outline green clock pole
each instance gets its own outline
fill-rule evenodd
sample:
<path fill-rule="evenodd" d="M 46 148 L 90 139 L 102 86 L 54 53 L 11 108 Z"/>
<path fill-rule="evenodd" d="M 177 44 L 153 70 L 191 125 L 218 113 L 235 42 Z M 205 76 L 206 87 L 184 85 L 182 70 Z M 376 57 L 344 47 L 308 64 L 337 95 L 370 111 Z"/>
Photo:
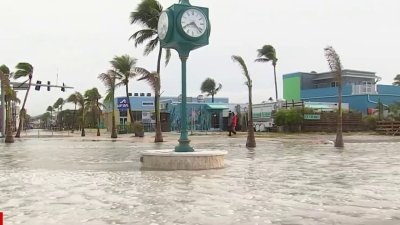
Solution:
<path fill-rule="evenodd" d="M 189 145 L 190 141 L 188 137 L 187 122 L 188 122 L 187 107 L 186 84 L 186 65 L 190 52 L 195 49 L 208 45 L 210 33 L 210 27 L 208 13 L 208 8 L 196 6 L 192 6 L 188 0 L 179 0 L 179 4 L 175 4 L 171 6 L 161 14 L 158 24 L 158 33 L 163 35 L 160 36 L 160 43 L 162 48 L 167 48 L 174 49 L 178 52 L 181 62 L 181 80 L 182 95 L 181 106 L 181 124 L 180 131 L 181 129 L 179 143 L 175 148 L 175 152 L 192 152 L 195 150 Z M 199 31 L 197 37 L 193 31 L 191 33 L 183 28 L 183 24 L 192 26 Z M 201 21 L 198 26 L 195 21 L 195 20 Z M 200 16 L 200 20 L 194 15 Z M 185 17 L 182 16 L 187 12 Z M 194 16 L 194 18 L 189 18 Z"/>
<path fill-rule="evenodd" d="M 195 150 L 189 145 L 190 141 L 188 138 L 187 123 L 187 106 L 186 85 L 186 64 L 188 57 L 189 56 L 184 56 L 180 55 L 181 63 L 182 76 L 181 77 L 182 81 L 181 82 L 182 91 L 181 110 L 181 130 L 179 142 L 179 145 L 175 147 L 175 152 L 192 152 Z"/>

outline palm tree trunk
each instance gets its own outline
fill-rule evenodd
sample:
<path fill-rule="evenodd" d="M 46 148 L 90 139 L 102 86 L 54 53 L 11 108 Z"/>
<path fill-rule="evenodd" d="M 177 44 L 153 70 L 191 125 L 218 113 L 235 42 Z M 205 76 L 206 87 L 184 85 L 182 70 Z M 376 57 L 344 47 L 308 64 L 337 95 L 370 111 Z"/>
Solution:
<path fill-rule="evenodd" d="M 275 89 L 275 101 L 279 100 L 278 99 L 278 95 L 277 84 L 276 69 L 276 65 L 273 65 L 274 71 L 274 75 Z"/>
<path fill-rule="evenodd" d="M 159 77 L 159 81 L 158 81 L 160 85 L 158 85 L 158 90 L 155 90 L 155 105 L 156 123 L 156 129 L 155 142 L 163 142 L 162 132 L 161 128 L 160 109 L 160 91 L 159 89 L 161 85 L 160 75 L 161 65 L 160 67 L 162 54 L 162 48 L 160 44 L 159 51 L 157 65 L 157 72 Z"/>
<path fill-rule="evenodd" d="M 111 138 L 116 138 L 118 137 L 117 132 L 117 130 L 115 124 L 115 104 L 114 100 L 115 82 L 114 85 L 112 92 L 113 93 L 112 96 L 113 105 L 112 120 L 111 136 Z"/>
<path fill-rule="evenodd" d="M 156 108 L 155 106 L 156 122 L 156 129 L 155 142 L 163 142 L 162 132 L 161 128 L 160 111 L 160 96 L 159 92 L 156 92 L 155 95 L 155 100 Z"/>
<path fill-rule="evenodd" d="M 96 104 L 97 102 L 97 109 L 98 111 L 97 118 L 98 116 L 97 120 L 98 118 L 97 123 L 97 136 L 100 136 L 100 127 L 99 129 L 100 123 L 100 108 L 98 102 L 98 98 Z"/>
<path fill-rule="evenodd" d="M 5 143 L 14 143 L 14 139 L 12 135 L 11 122 L 11 106 L 10 101 L 6 99 L 5 101 L 6 113 L 6 127 L 5 132 L 6 134 L 5 139 Z"/>
<path fill-rule="evenodd" d="M 212 96 L 212 103 L 214 103 L 214 95 L 210 95 Z"/>
<path fill-rule="evenodd" d="M 50 123 L 50 128 L 51 128 L 53 116 L 52 118 L 52 112 L 51 110 Z"/>
<path fill-rule="evenodd" d="M 112 127 L 111 138 L 117 138 L 117 135 L 115 121 L 115 114 L 113 111 L 112 116 Z"/>
<path fill-rule="evenodd" d="M 75 121 L 76 109 L 77 103 L 75 103 L 73 117 L 72 125 L 71 132 L 72 134 L 74 131 Z"/>
<path fill-rule="evenodd" d="M 84 137 L 85 135 L 85 116 L 84 107 L 82 107 L 82 119 L 81 124 L 82 122 L 81 126 L 82 126 L 81 132 L 81 136 Z"/>
<path fill-rule="evenodd" d="M 32 77 L 30 75 L 29 79 L 28 88 L 25 95 L 23 104 L 20 111 L 19 119 L 19 123 L 17 132 L 15 136 L 17 138 L 21 137 L 20 136 L 21 131 L 23 123 L 22 112 L 25 111 L 25 106 L 27 99 L 31 86 Z"/>
<path fill-rule="evenodd" d="M 338 103 L 337 122 L 337 130 L 335 143 L 335 147 L 344 147 L 343 137 L 342 130 L 342 105 L 341 107 L 342 101 L 342 88 L 341 81 L 339 81 L 338 92 Z"/>
<path fill-rule="evenodd" d="M 131 125 L 132 126 L 134 122 L 133 114 L 132 112 L 130 100 L 129 95 L 128 86 L 128 82 L 125 86 L 126 91 L 126 95 L 128 103 L 128 107 L 129 111 L 128 111 L 129 113 Z"/>
<path fill-rule="evenodd" d="M 248 87 L 249 91 L 249 95 L 248 118 L 248 134 L 246 143 L 246 147 L 256 147 L 255 137 L 254 132 L 253 124 L 252 111 L 252 87 L 250 86 Z M 251 81 L 248 82 L 251 83 Z"/>

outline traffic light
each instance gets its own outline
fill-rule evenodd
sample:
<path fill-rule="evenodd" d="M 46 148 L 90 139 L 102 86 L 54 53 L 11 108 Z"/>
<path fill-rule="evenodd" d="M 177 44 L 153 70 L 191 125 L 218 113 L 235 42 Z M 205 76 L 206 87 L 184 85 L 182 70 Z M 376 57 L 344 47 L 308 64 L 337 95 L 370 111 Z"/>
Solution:
<path fill-rule="evenodd" d="M 50 91 L 50 86 L 47 86 L 47 91 Z M 47 85 L 50 85 L 50 81 L 47 81 Z"/>
<path fill-rule="evenodd" d="M 41 86 L 41 81 L 37 80 L 39 81 L 36 81 L 36 83 L 35 90 L 40 91 L 40 86 L 41 88 L 40 84 Z"/>
<path fill-rule="evenodd" d="M 61 91 L 65 92 L 65 90 L 64 85 L 65 87 L 64 82 L 61 88 Z"/>

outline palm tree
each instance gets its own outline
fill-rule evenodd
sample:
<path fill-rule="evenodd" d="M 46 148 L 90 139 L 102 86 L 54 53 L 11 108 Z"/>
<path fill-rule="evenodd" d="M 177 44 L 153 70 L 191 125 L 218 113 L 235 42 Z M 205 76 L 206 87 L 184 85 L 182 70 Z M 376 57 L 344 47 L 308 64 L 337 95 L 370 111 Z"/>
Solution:
<path fill-rule="evenodd" d="M 241 68 L 243 73 L 247 80 L 245 84 L 248 88 L 249 97 L 248 110 L 248 125 L 249 123 L 248 130 L 248 134 L 246 143 L 246 147 L 256 147 L 255 137 L 254 133 L 252 111 L 252 81 L 249 74 L 247 67 L 242 57 L 241 56 L 233 55 L 232 58 L 233 61 L 238 63 L 239 64 Z"/>
<path fill-rule="evenodd" d="M 52 114 L 54 110 L 52 106 L 48 106 L 46 110 L 48 112 L 50 112 L 50 123 L 52 124 L 53 115 Z"/>
<path fill-rule="evenodd" d="M 74 108 L 73 117 L 71 128 L 71 133 L 75 132 L 74 131 L 75 123 L 76 119 L 75 118 L 76 112 L 76 108 L 79 100 L 77 94 L 77 92 L 76 92 L 72 94 L 66 99 L 67 102 L 72 103 L 74 104 Z"/>
<path fill-rule="evenodd" d="M 145 47 L 144 51 L 144 55 L 149 55 L 159 44 L 157 63 L 157 73 L 159 77 L 159 81 L 161 85 L 161 81 L 160 78 L 161 72 L 161 66 L 162 48 L 160 44 L 160 39 L 159 39 L 157 30 L 159 17 L 163 9 L 162 5 L 156 0 L 142 0 L 142 2 L 137 6 L 136 11 L 130 13 L 131 24 L 139 24 L 144 28 L 134 33 L 130 38 L 135 41 L 135 47 L 144 43 L 144 42 L 148 42 Z M 160 110 L 157 110 L 157 106 L 156 99 L 160 99 L 161 92 L 162 91 L 158 90 L 155 95 L 155 109 L 156 117 L 160 118 Z M 165 62 L 165 66 L 167 65 L 170 59 L 171 55 L 170 49 L 166 49 Z"/>
<path fill-rule="evenodd" d="M 20 63 L 18 63 L 16 67 L 17 70 L 14 75 L 14 79 L 18 79 L 22 77 L 28 77 L 28 86 L 24 99 L 20 112 L 18 129 L 16 134 L 15 137 L 19 138 L 20 136 L 21 130 L 23 126 L 23 114 L 24 116 L 26 111 L 25 106 L 29 92 L 30 91 L 33 74 L 33 67 L 31 64 L 24 62 Z"/>
<path fill-rule="evenodd" d="M 274 69 L 274 74 L 275 90 L 275 94 L 276 102 L 278 99 L 277 80 L 276 73 L 276 65 L 277 63 L 276 52 L 273 46 L 269 45 L 264 45 L 262 48 L 257 50 L 259 58 L 254 61 L 259 62 L 267 62 L 271 61 Z"/>
<path fill-rule="evenodd" d="M 14 139 L 12 135 L 11 120 L 11 101 L 19 101 L 19 99 L 17 99 L 15 91 L 11 88 L 9 78 L 12 75 L 8 67 L 4 65 L 3 65 L 1 66 L 0 67 L 0 76 L 2 93 L 4 94 L 4 98 L 3 107 L 5 107 L 6 114 L 5 117 L 6 118 L 5 123 L 6 121 L 5 128 L 5 143 L 14 143 Z"/>
<path fill-rule="evenodd" d="M 54 104 L 53 103 L 53 108 L 56 109 L 57 109 L 58 113 L 57 111 L 57 116 L 56 120 L 59 126 L 59 129 L 62 130 L 62 116 L 61 114 L 62 110 L 62 106 L 64 103 L 64 99 L 62 98 L 58 98 Z"/>
<path fill-rule="evenodd" d="M 85 100 L 83 96 L 80 92 L 75 92 L 76 97 L 78 105 L 80 106 L 81 116 L 81 136 L 84 137 L 85 135 Z"/>
<path fill-rule="evenodd" d="M 338 101 L 337 122 L 337 130 L 335 143 L 334 147 L 344 147 L 343 137 L 342 130 L 342 66 L 339 55 L 335 51 L 332 46 L 329 46 L 324 49 L 326 59 L 327 59 L 330 69 L 335 75 L 337 83 L 338 93 Z"/>
<path fill-rule="evenodd" d="M 159 94 L 160 88 L 160 78 L 158 73 L 156 72 L 150 72 L 143 68 L 136 68 L 136 70 L 141 76 L 142 77 L 137 80 L 143 80 L 149 83 L 149 84 L 155 93 L 155 104 L 156 124 L 156 129 L 155 142 L 163 142 L 163 141 L 160 118 L 160 92 Z"/>
<path fill-rule="evenodd" d="M 394 79 L 393 85 L 398 86 L 400 86 L 400 74 L 397 74 L 395 78 Z"/>
<path fill-rule="evenodd" d="M 136 65 L 137 59 L 133 58 L 128 55 L 123 55 L 121 56 L 115 56 L 111 62 L 113 68 L 116 73 L 117 79 L 121 81 L 115 85 L 118 87 L 124 84 L 125 88 L 126 96 L 128 103 L 130 121 L 132 125 L 134 121 L 134 119 L 129 98 L 129 92 L 128 88 L 129 80 L 137 75 L 134 70 Z"/>
<path fill-rule="evenodd" d="M 215 96 L 220 89 L 221 91 L 222 85 L 219 83 L 218 87 L 216 87 L 216 83 L 214 79 L 210 78 L 208 78 L 202 83 L 201 88 L 201 92 L 203 93 L 207 93 L 207 96 L 212 96 L 212 103 L 214 103 L 214 94 Z"/>
<path fill-rule="evenodd" d="M 45 112 L 47 113 L 42 114 L 40 118 L 41 120 L 42 121 L 43 121 L 41 125 L 41 128 L 45 129 L 48 128 L 48 122 L 51 117 L 51 116 L 50 112 Z"/>
<path fill-rule="evenodd" d="M 97 136 L 100 136 L 100 131 L 99 127 L 100 123 L 100 117 L 101 111 L 99 105 L 99 100 L 101 97 L 101 95 L 99 93 L 97 88 L 93 88 L 91 89 L 86 91 L 84 95 L 86 101 L 87 109 L 91 111 L 93 116 L 93 120 L 97 122 L 95 122 L 97 129 Z"/>
<path fill-rule="evenodd" d="M 115 109 L 114 96 L 116 85 L 116 72 L 110 69 L 107 73 L 103 73 L 98 76 L 98 80 L 99 78 L 107 88 L 107 94 L 104 100 L 104 102 L 112 105 L 112 125 L 111 138 L 117 138 L 116 126 L 115 115 Z"/>

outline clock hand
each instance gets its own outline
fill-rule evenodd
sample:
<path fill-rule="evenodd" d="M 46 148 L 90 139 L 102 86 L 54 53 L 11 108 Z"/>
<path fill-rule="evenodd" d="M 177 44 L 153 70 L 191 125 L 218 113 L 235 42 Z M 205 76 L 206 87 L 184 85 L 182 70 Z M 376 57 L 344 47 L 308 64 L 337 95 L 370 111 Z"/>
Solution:
<path fill-rule="evenodd" d="M 195 25 L 197 27 L 195 23 L 193 21 L 189 23 L 182 27 L 185 29 L 186 27 Z"/>
<path fill-rule="evenodd" d="M 204 30 L 198 26 L 197 25 L 195 22 L 192 22 L 196 29 L 197 29 L 200 33 Z"/>

